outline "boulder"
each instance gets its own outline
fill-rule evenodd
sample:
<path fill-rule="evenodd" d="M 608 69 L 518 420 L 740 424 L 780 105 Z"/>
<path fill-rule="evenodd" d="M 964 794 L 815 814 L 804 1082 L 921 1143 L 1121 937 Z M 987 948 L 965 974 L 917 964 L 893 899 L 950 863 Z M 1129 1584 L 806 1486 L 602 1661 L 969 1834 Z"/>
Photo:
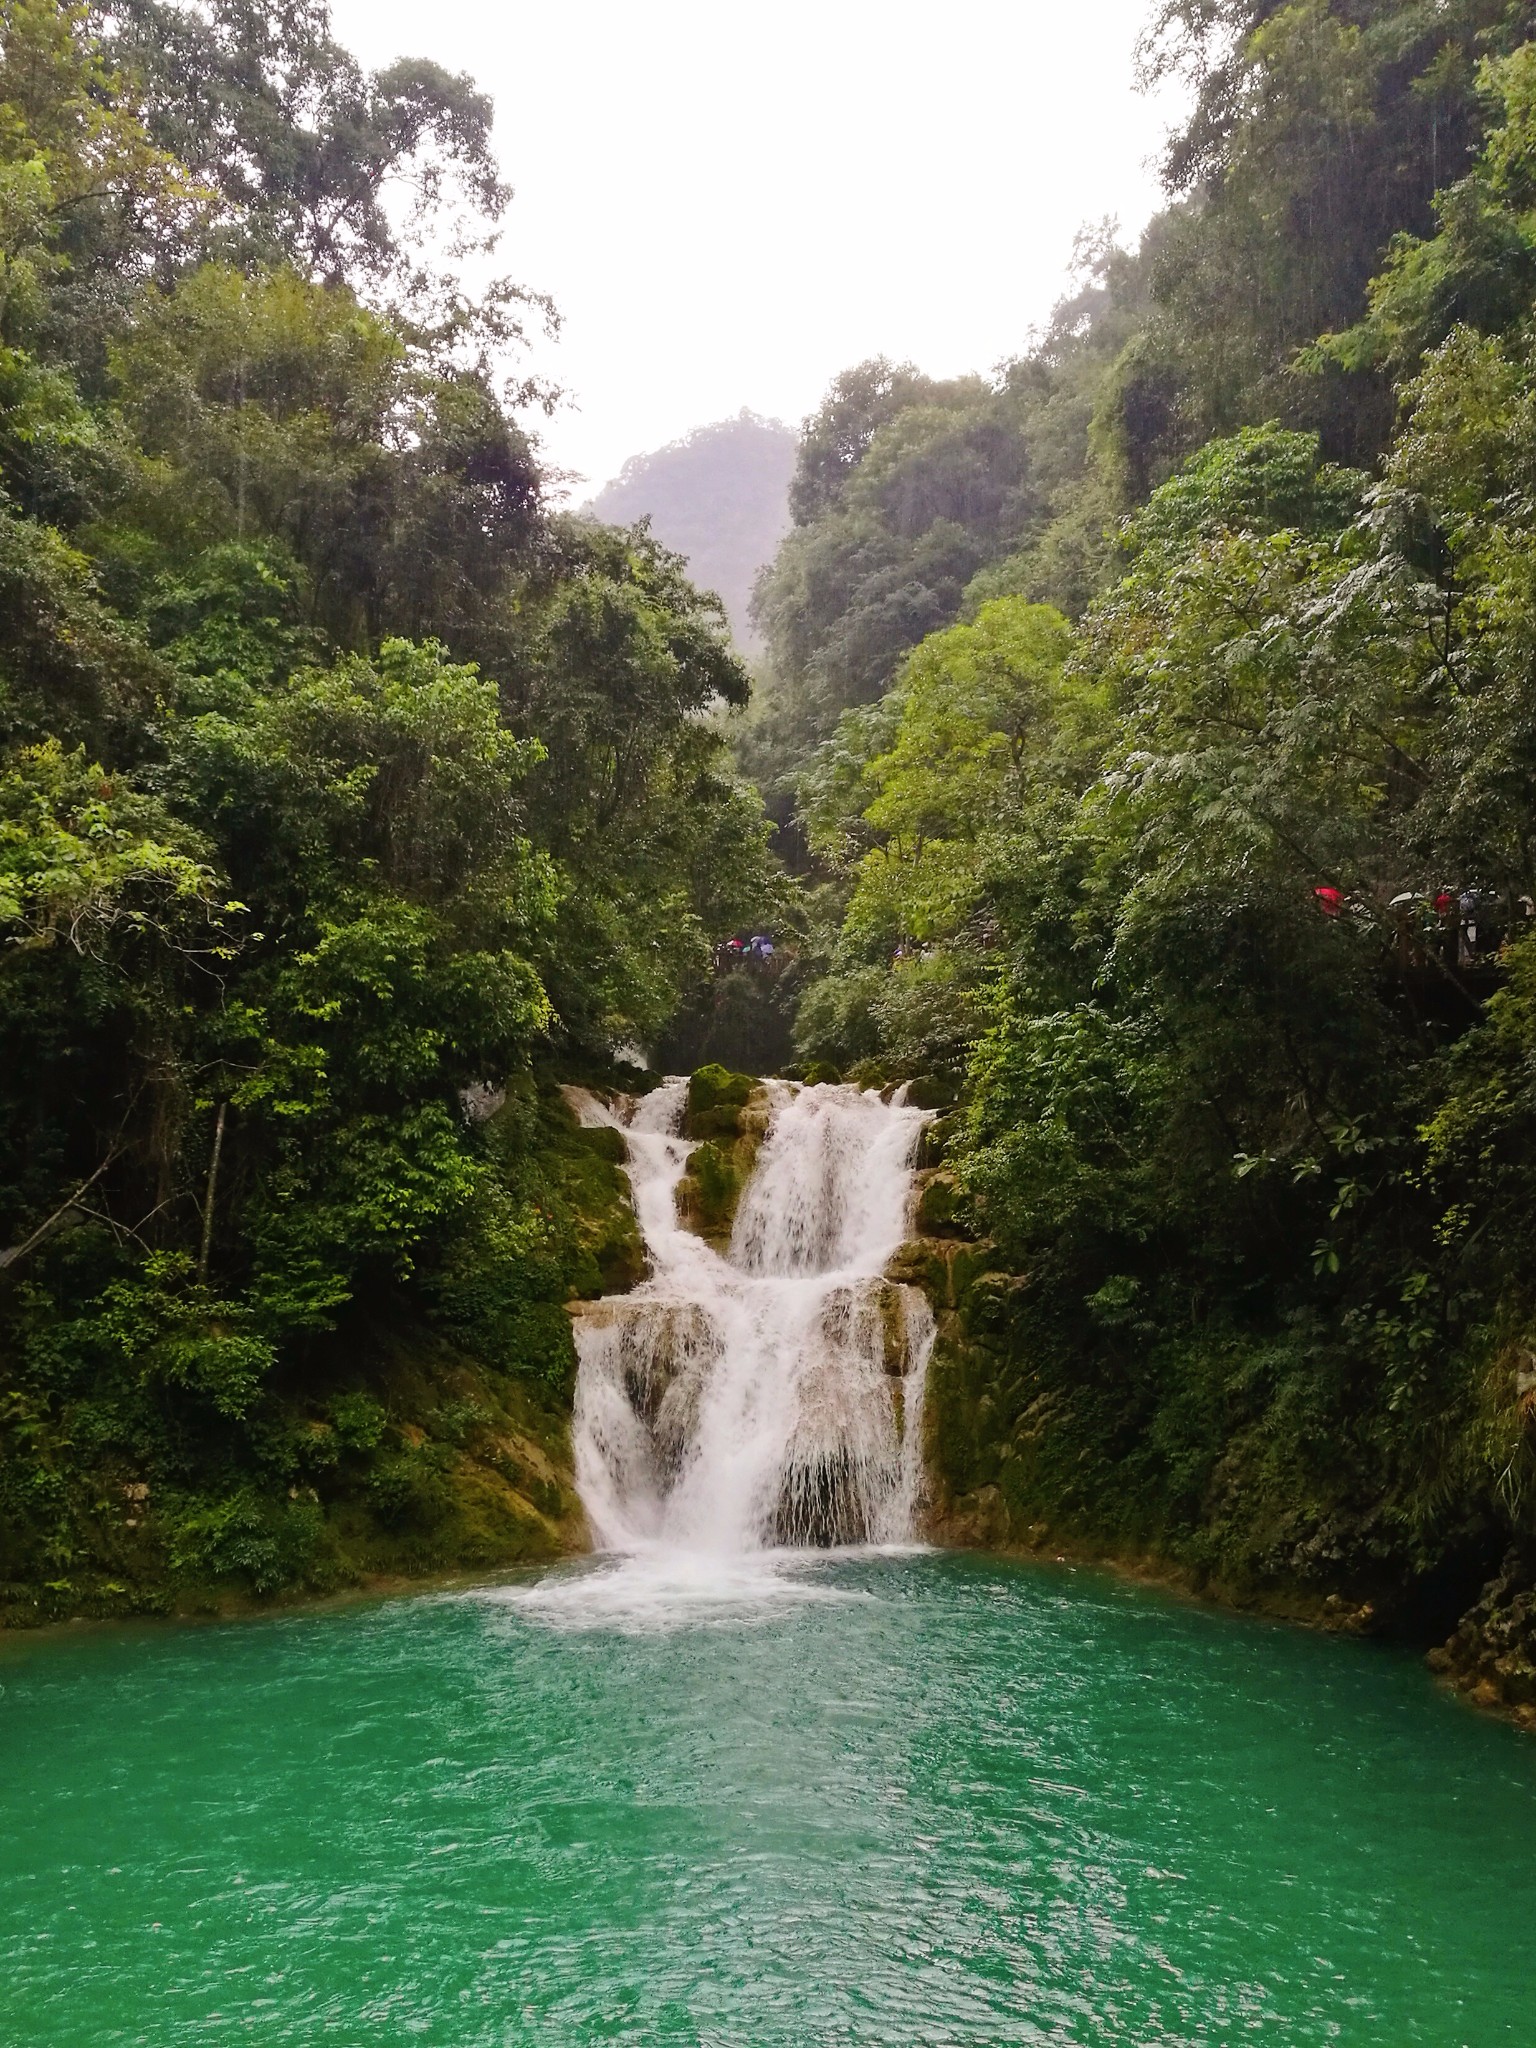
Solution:
<path fill-rule="evenodd" d="M 690 1106 L 694 1098 L 694 1085 L 705 1077 L 697 1093 L 703 1106 L 696 1114 L 691 1107 L 684 1128 L 696 1141 L 676 1193 L 679 1222 L 723 1252 L 729 1244 L 740 1199 L 753 1170 L 770 1118 L 769 1094 L 763 1084 L 716 1067 L 701 1069 L 690 1082 Z M 739 1095 L 743 1084 L 747 1092 L 734 1102 L 728 1097 Z M 715 1077 L 724 1077 L 727 1092 Z"/>
<path fill-rule="evenodd" d="M 695 1140 L 730 1139 L 741 1135 L 741 1114 L 761 1085 L 753 1077 L 733 1072 L 718 1064 L 710 1063 L 701 1067 L 690 1077 L 683 1134 Z"/>

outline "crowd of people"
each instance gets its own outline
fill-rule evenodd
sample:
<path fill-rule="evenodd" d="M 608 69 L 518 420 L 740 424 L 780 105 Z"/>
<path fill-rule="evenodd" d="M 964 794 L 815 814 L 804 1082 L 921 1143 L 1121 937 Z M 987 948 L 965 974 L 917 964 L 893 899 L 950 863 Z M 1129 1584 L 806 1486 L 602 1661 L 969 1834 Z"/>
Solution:
<path fill-rule="evenodd" d="M 716 975 L 743 966 L 760 968 L 768 966 L 774 959 L 776 950 L 773 940 L 765 934 L 754 934 L 749 936 L 734 935 L 717 944 L 713 958 Z"/>
<path fill-rule="evenodd" d="M 1429 895 L 1406 889 L 1390 899 L 1387 908 L 1406 954 L 1433 952 L 1446 966 L 1464 970 L 1489 963 L 1509 938 L 1536 921 L 1536 901 L 1530 894 L 1512 895 L 1470 884 L 1459 888 L 1446 886 Z M 1327 884 L 1313 890 L 1315 904 L 1325 917 L 1338 918 L 1347 911 L 1371 914 L 1364 899 Z"/>

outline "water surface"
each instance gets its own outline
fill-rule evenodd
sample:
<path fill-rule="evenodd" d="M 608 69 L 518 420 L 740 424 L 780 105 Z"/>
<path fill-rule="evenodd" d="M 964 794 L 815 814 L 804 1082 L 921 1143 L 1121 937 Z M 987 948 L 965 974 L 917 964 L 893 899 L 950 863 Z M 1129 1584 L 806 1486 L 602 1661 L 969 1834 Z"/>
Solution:
<path fill-rule="evenodd" d="M 6 2048 L 217 2043 L 668 2044 L 784 2048 L 829 2044 L 1126 2044 L 1340 2043 L 1474 2048 L 1536 2036 L 1528 1939 L 1536 1920 L 1536 1743 L 1456 1707 L 1406 1655 L 1214 1614 L 1092 1574 L 931 1553 L 837 1558 L 677 1557 L 571 1567 L 536 1581 L 239 1624 L 77 1633 L 9 1642 L 0 1652 L 0 2037 Z"/>

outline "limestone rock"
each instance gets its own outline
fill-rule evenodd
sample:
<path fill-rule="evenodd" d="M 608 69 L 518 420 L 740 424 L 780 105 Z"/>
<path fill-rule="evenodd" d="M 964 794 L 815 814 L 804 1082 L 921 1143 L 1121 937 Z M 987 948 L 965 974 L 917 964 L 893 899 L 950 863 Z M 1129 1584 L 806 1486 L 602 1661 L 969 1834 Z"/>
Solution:
<path fill-rule="evenodd" d="M 1536 1726 L 1536 1560 L 1517 1547 L 1506 1555 L 1498 1576 L 1490 1582 L 1447 1643 L 1431 1655 L 1430 1663 L 1476 1704 L 1510 1712 L 1524 1724 Z"/>
<path fill-rule="evenodd" d="M 690 1078 L 684 1124 L 684 1135 L 694 1140 L 733 1139 L 741 1134 L 743 1111 L 762 1086 L 752 1076 L 732 1072 L 715 1062 L 700 1067 Z"/>

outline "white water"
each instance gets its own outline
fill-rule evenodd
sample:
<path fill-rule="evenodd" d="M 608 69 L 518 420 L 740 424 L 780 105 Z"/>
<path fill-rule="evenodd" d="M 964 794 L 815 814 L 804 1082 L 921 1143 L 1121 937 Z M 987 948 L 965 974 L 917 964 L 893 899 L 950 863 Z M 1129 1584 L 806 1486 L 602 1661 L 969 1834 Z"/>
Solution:
<path fill-rule="evenodd" d="M 919 1504 L 921 1404 L 934 1325 L 922 1294 L 884 1281 L 883 1268 L 906 1234 L 915 1149 L 926 1113 L 851 1087 L 770 1083 L 771 1121 L 725 1257 L 677 1222 L 676 1192 L 692 1146 L 679 1136 L 687 1082 L 673 1078 L 619 1114 L 588 1095 L 574 1098 L 585 1122 L 614 1124 L 625 1132 L 636 1213 L 651 1263 L 650 1277 L 631 1293 L 591 1304 L 577 1316 L 578 1378 L 573 1428 L 577 1482 L 598 1546 L 634 1556 L 666 1557 L 687 1576 L 679 1554 L 747 1556 L 779 1548 L 910 1541 Z"/>

